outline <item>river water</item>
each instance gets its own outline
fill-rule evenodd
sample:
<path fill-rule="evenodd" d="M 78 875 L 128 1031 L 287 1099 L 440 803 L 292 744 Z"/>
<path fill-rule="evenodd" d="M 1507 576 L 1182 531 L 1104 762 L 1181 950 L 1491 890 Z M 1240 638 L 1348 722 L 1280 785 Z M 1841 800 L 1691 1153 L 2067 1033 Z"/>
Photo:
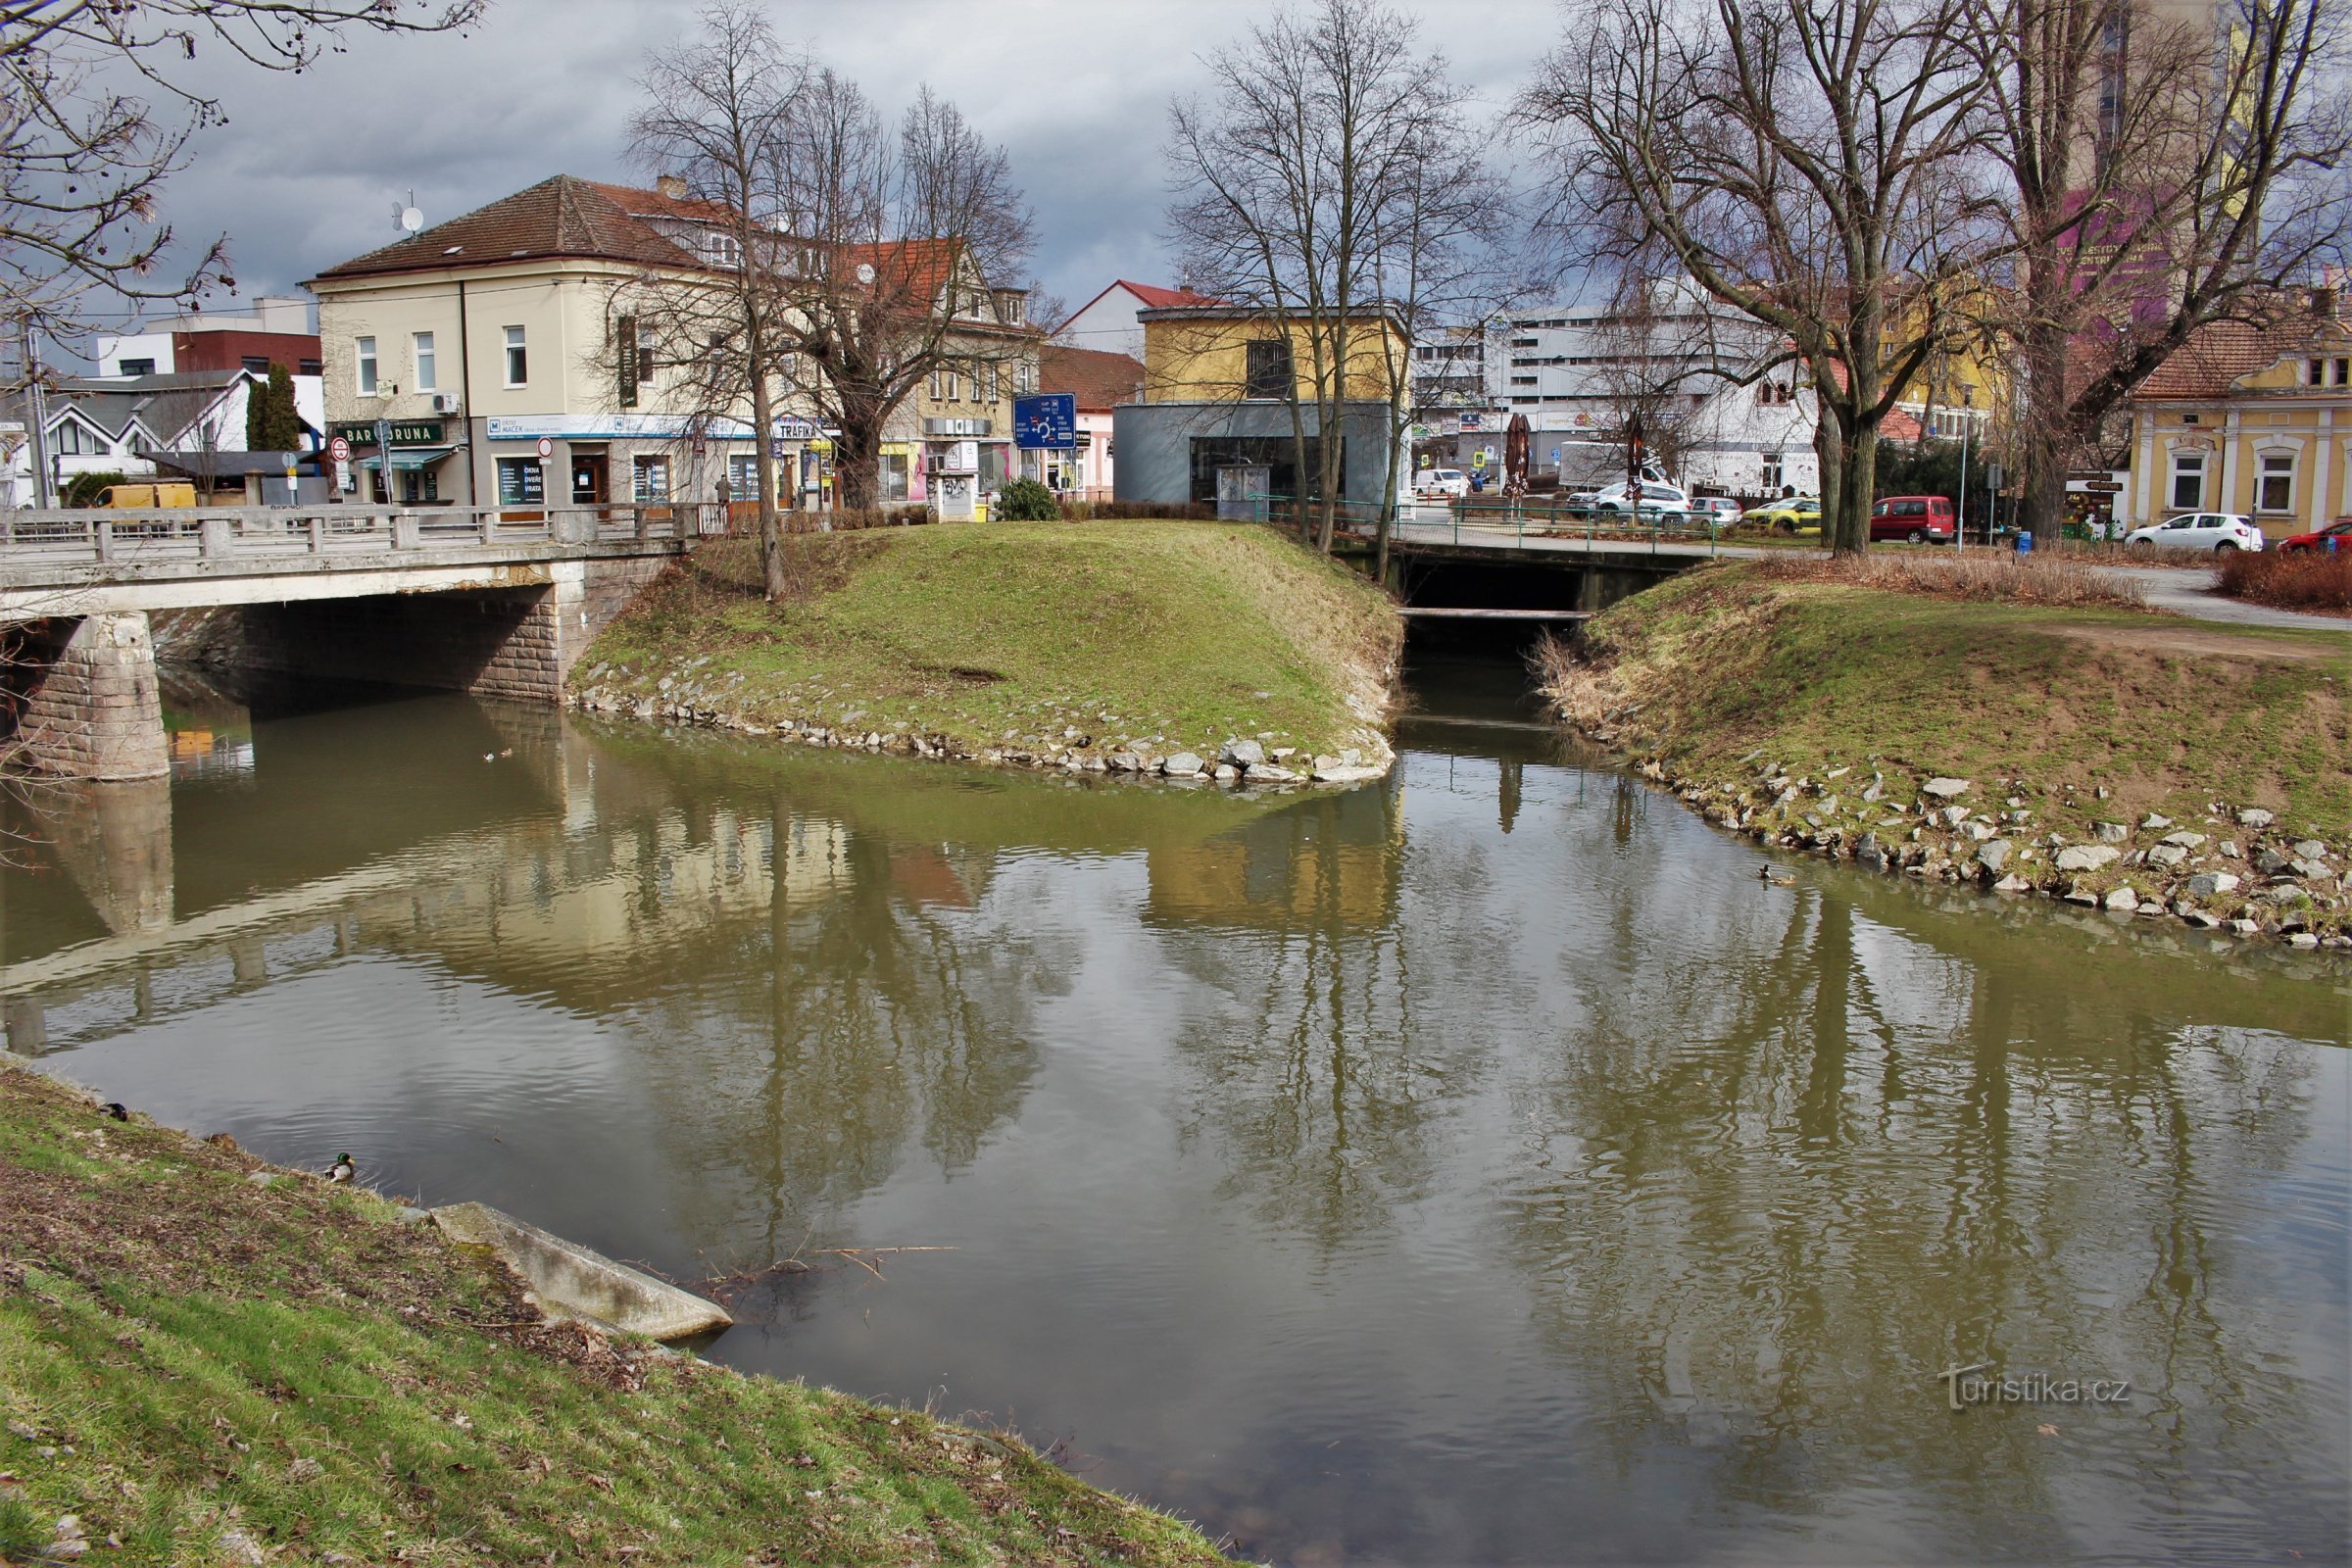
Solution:
<path fill-rule="evenodd" d="M 687 1281 L 803 1259 L 744 1291 L 714 1359 L 1014 1427 L 1093 1481 L 1185 1512 L 1255 1558 L 1285 1562 L 2334 1560 L 2348 1550 L 2352 994 L 2344 966 L 1796 862 L 1792 887 L 1759 881 L 1764 857 L 1541 727 L 1505 666 L 1420 664 L 1394 778 L 1343 796 L 1269 801 L 998 774 L 485 708 L 463 698 L 172 695 L 176 776 L 166 786 L 49 798 L 0 890 L 9 1048 L 168 1121 L 313 1168 L 351 1150 L 367 1182 L 433 1203 L 473 1198 Z M 1949 1367 L 2130 1384 L 2110 1402 L 1953 1402 Z"/>

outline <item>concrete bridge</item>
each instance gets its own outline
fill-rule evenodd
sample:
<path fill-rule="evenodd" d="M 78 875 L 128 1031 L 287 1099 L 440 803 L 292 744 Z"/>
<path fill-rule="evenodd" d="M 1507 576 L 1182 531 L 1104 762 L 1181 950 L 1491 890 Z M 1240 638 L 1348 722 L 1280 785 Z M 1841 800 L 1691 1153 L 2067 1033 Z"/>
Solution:
<path fill-rule="evenodd" d="M 34 769 L 62 777 L 112 781 L 165 776 L 169 767 L 154 663 L 153 612 L 230 612 L 242 662 L 258 669 L 410 685 L 550 703 L 560 701 L 566 671 L 592 640 L 707 522 L 716 522 L 715 510 L 684 506 L 413 509 L 331 505 L 327 507 L 0 513 L 0 744 L 13 744 Z"/>
<path fill-rule="evenodd" d="M 1465 521 L 1458 514 L 1443 522 L 1408 517 L 1394 525 L 1391 542 L 1390 586 L 1403 602 L 1408 622 L 1452 625 L 1568 623 L 1584 619 L 1623 598 L 1722 556 L 1755 553 L 1719 545 L 1704 533 L 1673 533 L 1645 538 L 1607 538 L 1562 518 L 1556 531 L 1543 514 L 1512 515 L 1495 509 Z M 1352 553 L 1369 554 L 1370 534 L 1359 529 L 1337 548 Z"/>

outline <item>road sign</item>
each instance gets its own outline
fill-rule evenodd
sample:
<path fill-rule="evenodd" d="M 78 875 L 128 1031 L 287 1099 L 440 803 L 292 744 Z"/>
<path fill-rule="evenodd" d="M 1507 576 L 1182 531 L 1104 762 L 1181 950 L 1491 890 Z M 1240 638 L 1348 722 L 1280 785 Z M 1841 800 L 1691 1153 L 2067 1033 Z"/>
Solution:
<path fill-rule="evenodd" d="M 350 442 L 340 434 L 331 439 L 328 449 L 330 459 L 338 465 L 347 463 L 351 454 Z"/>
<path fill-rule="evenodd" d="M 551 438 L 543 436 L 537 440 L 536 448 L 538 457 L 544 460 L 552 457 L 554 444 Z"/>
<path fill-rule="evenodd" d="M 1013 421 L 1016 447 L 1026 449 L 1068 449 L 1076 447 L 1075 409 L 1074 393 L 1053 393 L 1016 397 L 1013 402 Z"/>
<path fill-rule="evenodd" d="M 388 418 L 379 417 L 374 423 L 374 439 L 379 454 L 388 462 L 388 457 L 392 444 L 392 425 Z"/>
<path fill-rule="evenodd" d="M 2002 466 L 1997 463 L 1987 464 L 1985 469 L 1987 488 L 1996 491 L 2001 487 L 2004 475 Z"/>

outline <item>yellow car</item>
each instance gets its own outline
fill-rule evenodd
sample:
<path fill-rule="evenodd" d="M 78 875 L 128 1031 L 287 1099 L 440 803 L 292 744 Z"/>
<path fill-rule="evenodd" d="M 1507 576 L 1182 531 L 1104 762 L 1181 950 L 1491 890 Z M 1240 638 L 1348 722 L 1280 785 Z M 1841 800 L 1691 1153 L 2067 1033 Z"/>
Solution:
<path fill-rule="evenodd" d="M 1769 502 L 1741 514 L 1741 522 L 1766 525 L 1788 533 L 1818 532 L 1822 519 L 1820 500 L 1814 497 L 1795 497 Z"/>

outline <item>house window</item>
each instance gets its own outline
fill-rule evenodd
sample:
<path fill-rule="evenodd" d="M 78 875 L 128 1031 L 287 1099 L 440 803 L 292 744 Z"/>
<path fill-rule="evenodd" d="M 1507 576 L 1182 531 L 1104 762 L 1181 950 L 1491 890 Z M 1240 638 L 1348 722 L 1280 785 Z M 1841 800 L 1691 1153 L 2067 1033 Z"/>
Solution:
<path fill-rule="evenodd" d="M 511 389 L 527 385 L 527 359 L 525 343 L 525 328 L 519 325 L 512 325 L 504 327 L 505 362 L 505 385 Z"/>
<path fill-rule="evenodd" d="M 1760 486 L 1767 495 L 1777 494 L 1784 485 L 1784 454 L 1777 452 L 1766 452 L 1761 455 Z"/>
<path fill-rule="evenodd" d="M 119 373 L 123 376 L 143 376 L 155 374 L 156 362 L 152 357 L 142 359 L 123 359 L 119 361 L 118 368 Z"/>
<path fill-rule="evenodd" d="M 640 504 L 665 502 L 669 494 L 669 466 L 666 457 L 649 457 L 639 456 L 634 461 L 633 498 Z"/>
<path fill-rule="evenodd" d="M 539 505 L 544 499 L 542 465 L 534 458 L 501 458 L 497 460 L 499 501 L 503 505 Z"/>
<path fill-rule="evenodd" d="M 2293 476 L 2295 460 L 2292 454 L 2266 454 L 2261 456 L 2257 489 L 2256 510 L 2263 513 L 2285 514 L 2293 511 Z"/>
<path fill-rule="evenodd" d="M 960 401 L 960 382 L 957 368 L 954 364 L 943 367 L 942 375 L 945 389 L 944 396 L 947 401 Z"/>
<path fill-rule="evenodd" d="M 1023 324 L 1025 310 L 1025 300 L 1021 295 L 1006 295 L 1004 318 L 1007 324 L 1018 326 Z"/>
<path fill-rule="evenodd" d="M 2340 387 L 2352 385 L 2352 358 L 2338 358 L 2333 361 L 2333 385 Z"/>
<path fill-rule="evenodd" d="M 371 336 L 363 336 L 356 339 L 358 368 L 357 373 L 358 396 L 370 397 L 377 395 L 377 372 L 376 340 Z"/>
<path fill-rule="evenodd" d="M 2326 385 L 2327 361 L 2320 358 L 2314 358 L 2308 361 L 2307 371 L 2307 384 L 2316 387 Z"/>
<path fill-rule="evenodd" d="M 267 376 L 272 364 L 267 356 L 242 356 L 241 367 L 246 371 Z"/>
<path fill-rule="evenodd" d="M 415 377 L 413 390 L 422 393 L 437 391 L 436 350 L 434 334 L 429 331 L 413 333 L 413 345 L 415 361 Z"/>
<path fill-rule="evenodd" d="M 1291 343 L 1286 339 L 1250 340 L 1246 347 L 1246 378 L 1244 396 L 1248 398 L 1282 399 L 1291 396 L 1296 386 Z"/>
<path fill-rule="evenodd" d="M 2199 452 L 2175 452 L 2172 456 L 2172 476 L 2169 505 L 2175 510 L 2195 511 L 2203 506 L 2206 454 Z"/>
<path fill-rule="evenodd" d="M 81 427 L 76 421 L 69 419 L 60 423 L 52 432 L 57 453 L 64 456 L 79 456 L 89 450 Z"/>

